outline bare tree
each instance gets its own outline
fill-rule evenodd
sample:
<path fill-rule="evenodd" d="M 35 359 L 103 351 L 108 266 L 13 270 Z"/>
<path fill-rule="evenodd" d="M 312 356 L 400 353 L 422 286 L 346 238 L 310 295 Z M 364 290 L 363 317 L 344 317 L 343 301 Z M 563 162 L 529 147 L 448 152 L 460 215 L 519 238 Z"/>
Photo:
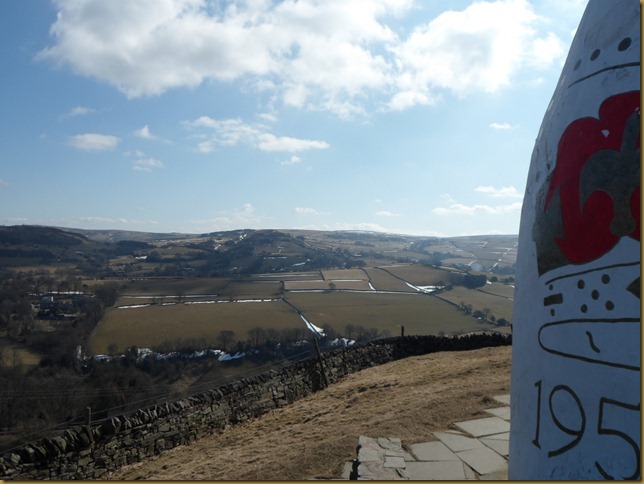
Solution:
<path fill-rule="evenodd" d="M 226 352 L 231 344 L 234 340 L 235 336 L 235 332 L 231 330 L 223 330 L 218 333 L 217 340 L 221 345 L 223 351 Z"/>

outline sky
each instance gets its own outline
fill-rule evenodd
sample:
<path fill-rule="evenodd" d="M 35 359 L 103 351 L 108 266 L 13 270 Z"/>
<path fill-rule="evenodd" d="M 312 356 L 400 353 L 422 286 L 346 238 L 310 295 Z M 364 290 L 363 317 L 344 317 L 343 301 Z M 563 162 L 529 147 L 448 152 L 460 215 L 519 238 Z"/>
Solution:
<path fill-rule="evenodd" d="M 0 0 L 0 225 L 34 224 L 73 228 L 198 233 L 240 229 L 362 230 L 424 236 L 518 234 L 522 199 L 534 142 L 587 0 L 283 0 L 216 1 L 200 0 Z"/>

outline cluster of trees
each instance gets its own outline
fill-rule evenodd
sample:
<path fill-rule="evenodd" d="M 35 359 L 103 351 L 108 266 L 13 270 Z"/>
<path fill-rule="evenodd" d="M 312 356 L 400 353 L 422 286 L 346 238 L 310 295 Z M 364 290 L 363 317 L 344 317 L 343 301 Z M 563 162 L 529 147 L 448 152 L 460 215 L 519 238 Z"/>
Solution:
<path fill-rule="evenodd" d="M 467 314 L 471 314 L 473 316 L 498 325 L 501 326 L 507 326 L 511 323 L 504 318 L 498 318 L 493 314 L 489 308 L 477 309 L 473 309 L 472 305 L 461 300 L 460 305 L 460 309 Z"/>
<path fill-rule="evenodd" d="M 463 286 L 469 289 L 473 289 L 485 286 L 487 282 L 487 278 L 485 274 L 476 275 L 472 274 L 464 274 L 462 275 L 455 275 L 455 277 L 452 277 L 452 285 L 458 285 Z"/>
<path fill-rule="evenodd" d="M 295 346 L 300 348 L 303 343 L 311 341 L 314 336 L 312 332 L 304 327 L 275 329 L 276 328 L 263 328 L 258 326 L 247 331 L 245 337 L 232 330 L 222 330 L 211 340 L 204 338 L 177 339 L 172 341 L 167 341 L 152 348 L 157 353 L 170 353 L 174 352 L 186 354 L 201 350 L 216 348 L 229 353 L 241 353 L 259 355 L 254 358 L 266 361 L 270 359 L 278 359 L 288 357 L 289 348 Z M 341 334 L 327 323 L 322 327 L 322 336 L 317 336 L 321 348 L 331 348 L 337 338 L 343 337 L 360 343 L 375 339 L 392 336 L 388 330 L 383 331 L 373 327 L 367 328 L 361 325 L 347 324 Z M 111 354 L 116 354 L 117 350 L 115 345 Z"/>
<path fill-rule="evenodd" d="M 358 343 L 362 343 L 373 339 L 386 338 L 392 336 L 390 330 L 380 330 L 376 328 L 366 328 L 361 325 L 347 324 L 344 329 L 344 334 L 343 336 Z"/>
<path fill-rule="evenodd" d="M 28 432 L 33 429 L 68 419 L 77 409 L 80 413 L 90 397 L 88 388 L 93 388 L 95 382 L 87 377 L 86 372 L 77 356 L 77 348 L 83 344 L 103 315 L 104 308 L 110 303 L 110 283 L 97 286 L 97 292 L 104 295 L 94 297 L 90 294 L 75 295 L 69 300 L 77 314 L 71 321 L 37 321 L 35 306 L 40 301 L 40 297 L 53 287 L 73 290 L 81 279 L 60 273 L 50 281 L 50 275 L 7 271 L 0 273 L 0 334 L 4 334 L 7 339 L 5 344 L 0 345 L 0 386 L 3 390 L 0 394 L 0 441 L 6 431 Z M 23 365 L 18 348 L 25 348 L 33 354 L 42 356 L 37 367 Z"/>

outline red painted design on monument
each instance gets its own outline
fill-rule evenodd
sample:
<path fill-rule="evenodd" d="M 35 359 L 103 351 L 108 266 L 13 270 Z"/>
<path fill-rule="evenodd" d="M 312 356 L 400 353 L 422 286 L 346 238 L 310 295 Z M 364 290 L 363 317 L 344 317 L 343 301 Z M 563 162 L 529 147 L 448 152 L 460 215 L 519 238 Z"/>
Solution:
<path fill-rule="evenodd" d="M 621 237 L 627 236 L 640 241 L 640 132 L 639 119 L 640 91 L 634 91 L 609 97 L 600 105 L 598 118 L 588 117 L 576 120 L 567 127 L 559 141 L 556 166 L 549 186 L 545 206 L 546 210 L 557 192 L 560 199 L 563 236 L 556 239 L 557 244 L 566 258 L 573 264 L 582 264 L 598 258 L 611 250 Z"/>

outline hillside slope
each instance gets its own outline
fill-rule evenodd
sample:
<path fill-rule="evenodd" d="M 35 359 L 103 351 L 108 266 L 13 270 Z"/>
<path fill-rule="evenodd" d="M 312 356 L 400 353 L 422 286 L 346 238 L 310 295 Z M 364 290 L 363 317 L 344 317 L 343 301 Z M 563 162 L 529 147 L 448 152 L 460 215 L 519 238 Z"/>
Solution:
<path fill-rule="evenodd" d="M 178 447 L 150 460 L 124 467 L 112 473 L 109 478 L 115 480 L 149 479 L 154 480 L 301 480 L 315 478 L 336 478 L 341 475 L 344 462 L 355 457 L 355 449 L 359 435 L 399 437 L 407 445 L 428 440 L 432 432 L 447 429 L 451 423 L 482 415 L 482 410 L 496 406 L 492 396 L 509 392 L 511 347 L 499 347 L 463 352 L 444 352 L 405 359 L 353 374 L 326 389 L 253 421 L 230 428 L 222 433 L 201 439 L 191 445 Z"/>

